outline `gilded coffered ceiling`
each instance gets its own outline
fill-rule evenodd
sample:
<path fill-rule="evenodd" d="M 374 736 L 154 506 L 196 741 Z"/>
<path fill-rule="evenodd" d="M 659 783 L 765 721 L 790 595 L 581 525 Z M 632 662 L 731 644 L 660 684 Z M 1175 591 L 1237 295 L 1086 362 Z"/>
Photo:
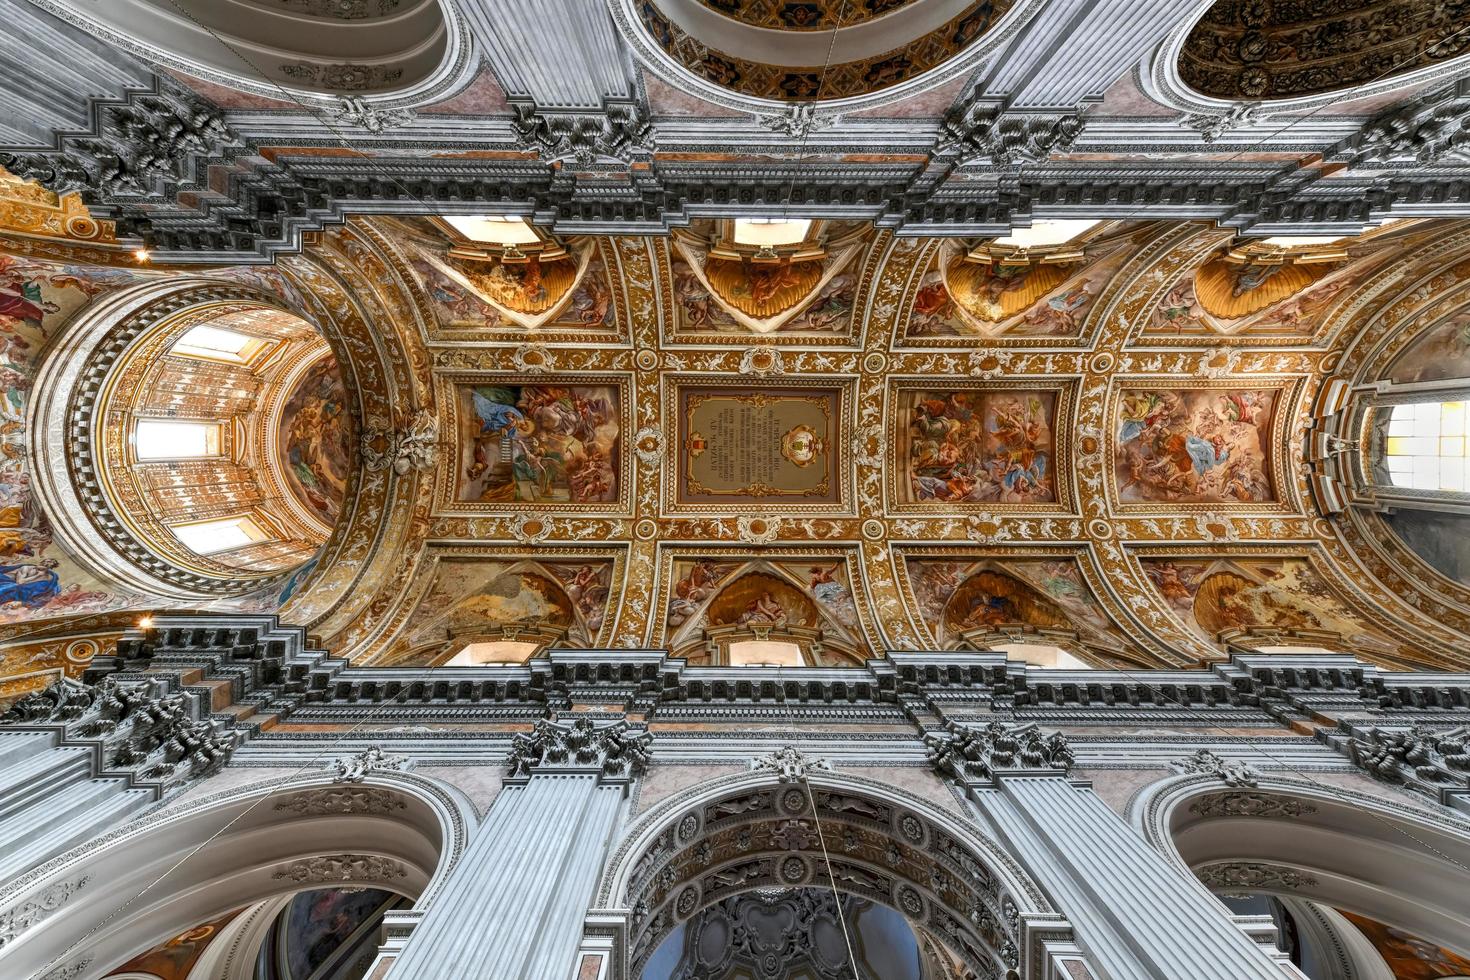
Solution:
<path fill-rule="evenodd" d="M 782 662 L 839 666 L 895 649 L 1050 649 L 1089 666 L 1160 667 L 1220 657 L 1230 648 L 1347 649 L 1384 664 L 1462 664 L 1470 625 L 1470 587 L 1435 573 L 1366 509 L 1324 510 L 1310 434 L 1322 426 L 1323 388 L 1417 370 L 1459 342 L 1434 331 L 1465 304 L 1470 231 L 1460 224 L 1408 221 L 1328 245 L 1242 246 L 1229 232 L 1198 223 L 1102 221 L 1061 246 L 1009 248 L 985 241 L 907 238 L 859 224 L 814 222 L 800 245 L 769 255 L 734 242 L 728 222 L 701 221 L 670 237 L 547 238 L 518 250 L 476 250 L 435 220 L 361 217 L 319 235 L 271 271 L 219 269 L 210 275 L 270 291 L 321 330 L 337 359 L 362 452 L 330 541 L 282 590 L 211 601 L 211 608 L 275 609 L 357 663 L 438 666 L 474 648 L 511 660 L 555 648 L 663 648 L 700 663 Z M 30 244 L 25 263 L 55 262 L 74 246 Z"/>
<path fill-rule="evenodd" d="M 797 271 L 717 259 L 713 224 L 667 239 L 566 240 L 565 270 L 471 275 L 444 258 L 427 225 L 370 218 L 329 233 L 284 269 L 307 294 L 330 274 L 346 288 L 371 289 L 422 350 L 420 399 L 433 406 L 440 454 L 420 480 L 401 562 L 387 564 L 366 617 L 331 612 L 335 588 L 307 589 L 286 611 L 335 629 L 337 645 L 375 663 L 440 663 L 466 643 L 520 637 L 557 646 L 668 647 L 693 659 L 725 662 L 730 642 L 754 636 L 797 643 L 815 663 L 844 663 L 879 651 L 1026 642 L 1055 645 L 1092 664 L 1178 665 L 1222 654 L 1226 646 L 1347 646 L 1384 663 L 1439 661 L 1461 644 L 1463 587 L 1428 616 L 1379 583 L 1369 550 L 1353 549 L 1313 500 L 1302 444 L 1317 390 L 1340 366 L 1355 321 L 1392 294 L 1415 304 L 1406 255 L 1436 262 L 1470 244 L 1459 227 L 1402 224 L 1345 244 L 1325 262 L 1271 269 L 1243 261 L 1228 233 L 1193 224 L 1106 223 L 1087 232 L 1071 251 L 1022 264 L 971 261 L 973 243 L 905 238 L 833 225 L 835 247 Z"/>

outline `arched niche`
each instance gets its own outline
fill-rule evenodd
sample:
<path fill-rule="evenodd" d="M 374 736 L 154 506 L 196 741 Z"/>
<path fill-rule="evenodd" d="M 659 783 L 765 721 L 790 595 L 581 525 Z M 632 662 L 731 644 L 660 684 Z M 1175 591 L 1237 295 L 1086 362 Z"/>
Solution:
<path fill-rule="evenodd" d="M 412 773 L 376 772 L 360 783 L 333 784 L 324 773 L 259 783 L 162 810 L 58 857 L 0 889 L 0 976 L 28 977 L 56 970 L 99 974 L 195 925 L 237 909 L 336 883 L 380 889 L 413 898 L 418 912 L 428 907 L 462 852 L 477 821 L 473 805 L 456 789 Z"/>
<path fill-rule="evenodd" d="M 428 104 L 467 84 L 475 68 L 467 29 L 454 3 L 439 0 L 112 0 L 99 4 L 76 0 L 38 0 L 42 8 L 141 58 L 232 88 L 272 98 L 300 102 L 309 108 L 348 97 L 396 105 Z"/>
<path fill-rule="evenodd" d="M 1196 876 L 1213 893 L 1253 893 L 1311 902 L 1378 920 L 1462 955 L 1470 955 L 1470 907 L 1463 899 L 1470 889 L 1470 822 L 1371 796 L 1303 780 L 1263 775 L 1254 787 L 1228 787 L 1215 775 L 1173 778 L 1144 789 L 1132 802 L 1129 816 L 1156 848 Z"/>
<path fill-rule="evenodd" d="M 626 835 L 607 867 L 587 923 L 587 937 L 614 935 L 609 980 L 636 980 L 649 957 L 675 928 L 716 903 L 759 889 L 826 888 L 891 907 L 903 915 L 922 941 L 935 943 L 977 975 L 1009 978 L 1049 977 L 1049 943 L 1070 944 L 1070 928 L 1020 866 L 973 826 L 881 783 L 808 766 L 802 778 L 780 781 L 770 769 L 714 779 L 669 799 L 648 812 Z"/>

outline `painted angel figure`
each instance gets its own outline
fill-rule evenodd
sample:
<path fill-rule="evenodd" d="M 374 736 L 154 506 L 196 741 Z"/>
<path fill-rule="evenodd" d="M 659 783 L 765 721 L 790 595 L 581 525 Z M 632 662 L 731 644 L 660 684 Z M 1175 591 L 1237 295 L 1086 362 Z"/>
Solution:
<path fill-rule="evenodd" d="M 1225 446 L 1222 437 L 1216 436 L 1208 440 L 1191 434 L 1186 437 L 1185 443 L 1186 451 L 1192 460 L 1196 474 L 1202 477 L 1210 470 L 1226 462 L 1229 457 L 1229 448 Z"/>

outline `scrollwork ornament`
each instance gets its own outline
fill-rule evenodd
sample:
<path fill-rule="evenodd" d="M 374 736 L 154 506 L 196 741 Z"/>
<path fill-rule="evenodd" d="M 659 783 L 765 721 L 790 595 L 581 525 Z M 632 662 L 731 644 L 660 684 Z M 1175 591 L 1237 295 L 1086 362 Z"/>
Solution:
<path fill-rule="evenodd" d="M 1190 812 L 1202 817 L 1293 818 L 1317 813 L 1317 806 L 1290 797 L 1258 793 L 1216 793 L 1200 797 L 1188 806 Z"/>
<path fill-rule="evenodd" d="M 810 758 L 793 746 L 784 746 L 774 752 L 751 760 L 749 767 L 751 771 L 771 772 L 775 774 L 778 783 L 805 782 L 813 772 L 832 772 L 832 766 L 826 759 Z"/>
<path fill-rule="evenodd" d="M 538 544 L 551 534 L 553 527 L 553 521 L 549 517 L 526 514 L 521 514 L 516 517 L 511 526 L 512 534 L 520 543 L 530 545 Z"/>
<path fill-rule="evenodd" d="M 776 540 L 779 535 L 779 520 L 772 517 L 759 517 L 739 516 L 737 520 L 737 532 L 741 540 L 749 544 L 766 544 Z"/>
<path fill-rule="evenodd" d="M 744 350 L 738 369 L 741 374 L 760 378 L 784 374 L 784 368 L 780 352 L 771 346 L 759 346 Z"/>
<path fill-rule="evenodd" d="M 638 430 L 633 436 L 633 448 L 639 460 L 646 466 L 657 466 L 662 460 L 664 449 L 664 441 L 662 429 L 651 426 L 647 426 Z"/>
<path fill-rule="evenodd" d="M 1183 773 L 1213 776 L 1221 780 L 1228 786 L 1233 788 L 1254 787 L 1258 785 L 1257 773 L 1245 763 L 1228 761 L 1223 759 L 1207 749 L 1200 749 L 1194 755 L 1175 763 Z"/>
<path fill-rule="evenodd" d="M 334 764 L 334 783 L 361 783 L 373 772 L 402 770 L 407 760 L 402 757 L 385 753 L 379 746 L 372 746 L 362 752 L 338 758 Z"/>
<path fill-rule="evenodd" d="M 0 950 L 4 948 L 31 928 L 50 917 L 91 881 L 91 876 L 83 876 L 76 879 L 55 884 L 0 913 Z"/>
<path fill-rule="evenodd" d="M 1288 868 L 1269 864 L 1250 862 L 1223 862 L 1196 869 L 1196 875 L 1202 883 L 1211 889 L 1233 895 L 1250 894 L 1264 890 L 1275 891 L 1293 891 L 1318 885 L 1317 879 L 1311 875 Z"/>
<path fill-rule="evenodd" d="M 399 861 L 375 855 L 343 854 L 321 856 L 295 861 L 273 872 L 272 879 L 287 880 L 300 884 L 308 884 L 391 881 L 407 877 L 408 871 Z"/>
<path fill-rule="evenodd" d="M 512 354 L 512 363 L 518 371 L 534 375 L 542 374 L 550 370 L 553 362 L 550 353 L 544 345 L 538 344 L 523 344 L 515 349 Z"/>

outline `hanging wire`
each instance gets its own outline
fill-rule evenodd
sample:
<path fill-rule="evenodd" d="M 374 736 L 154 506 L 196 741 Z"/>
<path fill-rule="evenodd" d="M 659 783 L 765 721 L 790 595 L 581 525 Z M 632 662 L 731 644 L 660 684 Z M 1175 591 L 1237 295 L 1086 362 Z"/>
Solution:
<path fill-rule="evenodd" d="M 818 809 L 806 769 L 798 769 L 798 777 L 806 792 L 813 816 L 822 856 L 833 898 L 837 916 L 843 935 L 853 980 L 861 980 L 842 900 L 842 896 L 838 889 L 826 843 Z M 777 678 L 781 688 L 781 700 L 787 716 L 788 730 L 794 744 L 803 734 L 797 727 L 794 712 L 787 698 L 783 671 L 785 665 L 777 664 Z"/>
<path fill-rule="evenodd" d="M 346 148 L 360 151 L 363 160 L 382 177 L 393 184 L 406 196 L 425 208 L 426 213 L 432 210 L 425 201 L 379 164 L 371 151 L 358 147 L 335 125 L 335 121 L 317 108 L 303 101 L 266 74 L 237 48 L 199 20 L 176 0 L 170 0 L 171 5 L 185 18 L 214 39 L 289 101 L 317 118 L 328 131 Z M 109 922 L 128 908 L 192 857 L 276 792 L 274 787 L 270 792 L 253 803 L 208 839 L 188 852 L 166 871 L 103 920 L 47 964 L 48 968 L 69 954 Z M 1249 146 L 1240 149 L 1218 162 L 1228 163 L 1249 153 L 1300 123 L 1311 119 L 1324 110 L 1357 97 L 1348 92 L 1329 100 L 1262 137 Z M 324 755 L 368 722 L 396 703 L 396 699 L 385 702 L 303 765 L 292 777 L 306 771 Z M 788 216 L 794 193 L 794 183 L 805 161 L 805 154 L 813 126 L 809 124 L 803 133 L 799 146 L 796 165 L 792 170 L 783 204 L 783 216 Z M 1205 719 L 1206 726 L 1217 730 L 1227 737 L 1242 742 L 1313 785 L 1323 786 L 1289 764 L 1277 759 L 1260 746 Z M 829 857 L 822 834 L 810 783 L 804 773 L 801 778 L 813 807 L 824 859 L 834 895 L 838 895 Z M 820 77 L 813 105 L 818 102 L 829 71 L 838 31 L 842 23 L 840 15 L 829 39 L 827 54 Z M 1465 866 L 1369 810 L 1371 816 L 1465 871 Z M 855 980 L 859 977 L 847 924 L 839 897 L 837 910 Z M 1406 58 L 1392 65 L 1362 85 L 1369 85 L 1392 74 L 1415 59 Z M 1433 44 L 1428 50 L 1432 50 L 1470 32 L 1469 24 Z M 1113 220 L 1129 220 L 1143 211 L 1140 206 Z M 788 703 L 787 709 L 793 736 L 798 736 Z M 1192 714 L 1196 710 L 1164 696 Z M 778 681 L 784 669 L 778 665 Z M 1132 676 L 1126 669 L 1124 675 Z M 407 694 L 406 688 L 400 697 Z"/>
<path fill-rule="evenodd" d="M 317 763 L 348 739 L 363 726 L 371 722 L 389 708 L 394 706 L 409 693 L 410 688 L 406 685 L 399 694 L 376 707 L 350 728 L 320 750 L 278 784 L 273 787 L 228 821 L 206 839 L 192 848 L 160 874 L 92 927 L 64 950 L 48 961 L 37 973 L 42 974 L 64 959 L 180 868 L 184 864 L 261 805 L 277 795 L 281 791 L 296 792 L 304 787 L 288 785 L 290 781 L 315 768 Z"/>
<path fill-rule="evenodd" d="M 1213 729 L 1226 738 L 1240 743 L 1255 752 L 1265 756 L 1274 764 L 1312 785 L 1331 794 L 1335 789 L 1313 778 L 1289 762 L 1275 755 L 1262 745 L 1223 727 L 1195 708 L 1165 694 L 1155 683 L 1141 680 L 1125 668 L 1118 670 L 1136 683 L 1149 684 L 1151 689 L 1178 707 L 1202 721 L 1205 727 Z M 1470 874 L 1469 867 L 1395 824 L 1368 808 L 1358 808 L 1445 861 Z"/>

